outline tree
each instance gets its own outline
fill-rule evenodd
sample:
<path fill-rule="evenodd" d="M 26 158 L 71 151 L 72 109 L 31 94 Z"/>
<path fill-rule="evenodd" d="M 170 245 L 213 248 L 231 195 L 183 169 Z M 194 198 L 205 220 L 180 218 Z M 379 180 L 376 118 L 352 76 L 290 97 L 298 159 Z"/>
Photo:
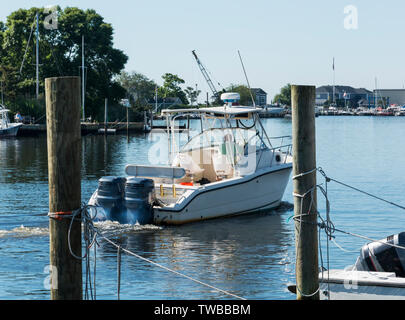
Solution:
<path fill-rule="evenodd" d="M 255 99 L 255 95 L 253 92 L 251 96 L 251 92 L 250 90 L 247 86 L 243 85 L 239 85 L 231 84 L 227 89 L 226 91 L 229 92 L 235 92 L 240 94 L 240 104 L 243 105 L 253 105 L 252 99 L 252 95 L 253 95 L 253 99 Z"/>
<path fill-rule="evenodd" d="M 126 91 L 130 100 L 131 104 L 136 107 L 146 106 L 151 99 L 154 99 L 157 85 L 154 81 L 149 79 L 144 75 L 140 73 L 134 72 L 130 73 L 126 72 L 122 72 L 118 78 L 120 84 Z"/>
<path fill-rule="evenodd" d="M 186 93 L 187 97 L 192 105 L 197 101 L 198 97 L 201 93 L 201 91 L 193 88 L 194 87 L 188 87 L 183 91 Z"/>
<path fill-rule="evenodd" d="M 40 92 L 44 91 L 44 79 L 48 77 L 81 75 L 81 61 L 82 35 L 85 39 L 86 112 L 86 116 L 103 119 L 103 99 L 108 98 L 111 104 L 125 97 L 125 91 L 114 78 L 124 67 L 128 58 L 121 50 L 113 48 L 113 29 L 111 24 L 105 22 L 103 17 L 94 10 L 84 10 L 77 8 L 69 8 L 62 9 L 58 7 L 57 15 L 58 19 L 57 29 L 53 30 L 45 28 L 43 22 L 49 14 L 45 12 L 43 8 L 20 9 L 9 15 L 0 37 L 2 50 L 0 58 L 0 63 L 5 73 L 7 94 L 10 99 L 16 100 L 18 96 L 34 97 L 35 91 L 35 50 L 33 50 L 35 41 L 35 19 L 37 12 L 39 16 L 39 28 L 40 40 L 39 44 L 40 78 Z M 26 47 L 28 49 L 25 56 Z"/>
<path fill-rule="evenodd" d="M 185 92 L 181 89 L 180 85 L 185 83 L 185 81 L 178 76 L 170 73 L 167 73 L 162 76 L 164 82 L 163 86 L 159 88 L 158 92 L 159 96 L 163 98 L 172 97 L 177 97 L 181 100 L 183 104 L 189 104 L 188 100 L 187 100 Z"/>
<path fill-rule="evenodd" d="M 291 105 L 291 84 L 288 84 L 281 88 L 280 93 L 281 94 L 277 94 L 274 98 L 274 103 L 277 103 L 289 106 Z"/>

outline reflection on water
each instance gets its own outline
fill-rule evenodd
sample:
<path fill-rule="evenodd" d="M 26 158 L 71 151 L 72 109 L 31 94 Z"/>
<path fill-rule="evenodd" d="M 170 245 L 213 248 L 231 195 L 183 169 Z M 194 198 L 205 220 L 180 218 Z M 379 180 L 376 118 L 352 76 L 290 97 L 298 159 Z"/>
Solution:
<path fill-rule="evenodd" d="M 233 218 L 219 219 L 177 227 L 166 227 L 154 230 L 146 229 L 134 231 L 128 230 L 108 236 L 117 244 L 129 250 L 153 261 L 207 283 L 241 296 L 254 297 L 263 299 L 268 298 L 269 285 L 278 283 L 278 287 L 271 290 L 275 292 L 275 296 L 285 294 L 283 284 L 288 282 L 288 275 L 275 277 L 280 271 L 280 263 L 287 267 L 291 262 L 289 255 L 289 249 L 292 244 L 289 240 L 290 234 L 284 222 L 281 211 L 269 211 Z M 128 255 L 125 260 L 125 284 L 137 286 L 139 279 L 151 281 L 152 288 L 157 286 L 163 290 L 153 293 L 149 291 L 141 293 L 123 290 L 129 294 L 128 298 L 143 299 L 187 299 L 191 297 L 183 292 L 197 292 L 195 297 L 225 299 L 230 298 L 221 294 L 169 273 L 136 258 Z M 107 262 L 115 259 L 117 248 L 105 241 L 101 241 L 97 255 L 101 261 Z"/>

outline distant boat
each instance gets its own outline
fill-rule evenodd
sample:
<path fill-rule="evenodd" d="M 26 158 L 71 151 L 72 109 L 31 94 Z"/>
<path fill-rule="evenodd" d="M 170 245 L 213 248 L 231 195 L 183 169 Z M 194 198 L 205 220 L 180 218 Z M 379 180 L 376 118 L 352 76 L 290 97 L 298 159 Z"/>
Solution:
<path fill-rule="evenodd" d="M 5 137 L 14 137 L 17 135 L 19 128 L 23 125 L 20 123 L 9 123 L 8 112 L 11 112 L 2 105 L 0 105 L 0 138 Z"/>
<path fill-rule="evenodd" d="M 377 109 L 376 107 L 375 114 L 377 116 L 394 116 L 394 112 L 393 109 L 387 108 L 388 109 L 381 108 L 383 107 L 378 107 Z"/>
<path fill-rule="evenodd" d="M 261 112 L 258 114 L 262 117 L 284 117 L 286 110 L 284 107 L 275 106 L 273 105 L 268 105 L 270 106 L 265 106 Z"/>

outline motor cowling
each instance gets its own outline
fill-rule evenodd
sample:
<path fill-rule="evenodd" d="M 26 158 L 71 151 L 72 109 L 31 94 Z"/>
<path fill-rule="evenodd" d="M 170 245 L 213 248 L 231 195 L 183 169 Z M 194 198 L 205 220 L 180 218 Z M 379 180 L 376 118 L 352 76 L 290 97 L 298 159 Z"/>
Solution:
<path fill-rule="evenodd" d="M 123 208 L 124 199 L 123 198 L 124 194 L 125 178 L 111 176 L 100 178 L 99 182 L 96 199 L 96 205 L 103 208 L 104 210 L 105 219 L 110 220 L 116 220 L 122 212 Z"/>
<path fill-rule="evenodd" d="M 363 271 L 392 272 L 395 273 L 397 277 L 405 277 L 405 250 L 392 246 L 393 245 L 405 247 L 405 232 L 399 234 L 390 236 L 378 242 L 372 242 L 362 247 L 359 257 L 354 267 L 354 270 Z"/>
<path fill-rule="evenodd" d="M 125 186 L 125 194 L 124 201 L 126 209 L 127 209 L 126 220 L 127 221 L 123 223 L 136 224 L 136 223 L 143 224 L 149 224 L 153 222 L 153 205 L 155 197 L 155 190 L 154 181 L 150 179 L 134 178 L 132 177 L 127 179 Z"/>

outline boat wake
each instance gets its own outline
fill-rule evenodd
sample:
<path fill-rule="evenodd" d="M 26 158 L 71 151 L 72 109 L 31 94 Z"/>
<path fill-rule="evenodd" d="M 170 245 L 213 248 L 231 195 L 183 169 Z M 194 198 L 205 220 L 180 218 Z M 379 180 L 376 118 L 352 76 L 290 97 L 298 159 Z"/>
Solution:
<path fill-rule="evenodd" d="M 154 225 L 138 225 L 120 224 L 117 222 L 106 221 L 104 222 L 98 222 L 94 224 L 94 225 L 102 235 L 119 235 L 129 233 L 145 231 L 150 231 L 161 230 L 162 227 Z M 7 230 L 0 230 L 0 238 L 23 238 L 34 237 L 49 236 L 49 227 L 27 227 L 22 225 L 13 229 Z"/>
<path fill-rule="evenodd" d="M 128 233 L 138 232 L 145 231 L 155 231 L 163 229 L 163 227 L 150 224 L 144 225 L 134 224 L 136 225 L 128 224 L 121 224 L 115 221 L 105 221 L 99 222 L 94 223 L 94 225 L 102 235 L 120 235 Z"/>
<path fill-rule="evenodd" d="M 31 227 L 26 227 L 22 225 L 21 226 L 10 230 L 0 230 L 0 238 L 23 238 L 39 236 L 47 236 L 49 233 L 49 229 L 47 228 Z"/>

